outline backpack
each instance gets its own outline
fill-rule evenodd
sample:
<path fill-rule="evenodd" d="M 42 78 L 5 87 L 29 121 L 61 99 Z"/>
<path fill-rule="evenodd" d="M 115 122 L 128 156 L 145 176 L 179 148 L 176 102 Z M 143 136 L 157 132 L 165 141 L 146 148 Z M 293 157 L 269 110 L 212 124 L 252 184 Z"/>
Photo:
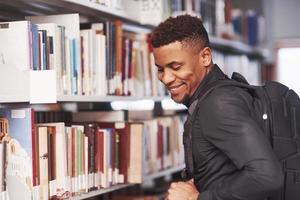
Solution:
<path fill-rule="evenodd" d="M 298 95 L 283 84 L 273 81 L 268 82 L 263 86 L 258 86 L 250 85 L 247 81 L 241 74 L 234 72 L 232 75 L 231 79 L 226 79 L 217 81 L 206 90 L 200 98 L 195 107 L 199 106 L 199 102 L 213 90 L 219 87 L 230 86 L 241 87 L 250 93 L 254 100 L 254 109 L 257 114 L 257 119 L 255 119 L 263 128 L 270 142 L 272 147 L 282 166 L 284 173 L 284 188 L 276 194 L 269 200 L 300 200 L 300 101 Z M 185 153 L 187 171 L 184 173 L 189 173 L 190 162 L 187 161 L 192 152 L 187 152 Z"/>

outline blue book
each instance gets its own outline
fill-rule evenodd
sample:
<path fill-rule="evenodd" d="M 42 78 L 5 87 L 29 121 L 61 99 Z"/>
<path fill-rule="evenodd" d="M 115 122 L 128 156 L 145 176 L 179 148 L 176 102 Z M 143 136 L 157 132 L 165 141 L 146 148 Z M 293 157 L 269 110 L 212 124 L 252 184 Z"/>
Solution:
<path fill-rule="evenodd" d="M 70 44 L 70 53 L 71 59 L 70 57 L 71 65 L 71 86 L 72 94 L 74 95 L 78 94 L 78 71 L 77 54 L 77 46 L 76 39 L 71 39 Z"/>
<path fill-rule="evenodd" d="M 31 23 L 32 42 L 32 52 L 33 66 L 33 70 L 38 70 L 39 66 L 39 43 L 38 28 L 36 24 Z"/>
<path fill-rule="evenodd" d="M 257 46 L 258 44 L 258 17 L 257 13 L 251 10 L 247 12 L 247 20 L 248 40 L 248 44 L 252 46 Z"/>

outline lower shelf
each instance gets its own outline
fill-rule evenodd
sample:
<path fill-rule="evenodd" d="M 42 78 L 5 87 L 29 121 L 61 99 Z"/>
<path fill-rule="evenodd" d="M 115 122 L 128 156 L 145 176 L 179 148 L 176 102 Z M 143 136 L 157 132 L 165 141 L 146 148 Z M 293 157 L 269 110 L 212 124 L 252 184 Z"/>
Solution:
<path fill-rule="evenodd" d="M 86 199 L 92 197 L 93 197 L 111 192 L 128 187 L 135 185 L 136 184 L 118 184 L 120 185 L 115 185 L 108 188 L 104 188 L 99 190 L 92 191 L 88 193 L 84 193 L 77 196 L 71 197 L 70 200 L 77 200 Z M 149 180 L 154 179 L 165 176 L 181 171 L 184 167 L 186 165 L 180 165 L 178 166 L 177 166 L 160 171 L 156 173 L 151 174 L 144 177 L 144 180 Z"/>
<path fill-rule="evenodd" d="M 133 184 L 122 184 L 118 185 L 115 185 L 111 187 L 107 188 L 104 188 L 99 190 L 91 191 L 92 192 L 82 194 L 78 196 L 72 197 L 71 196 L 70 200 L 78 200 L 85 199 L 96 196 L 107 193 L 117 190 L 125 188 L 131 186 L 135 185 Z"/>

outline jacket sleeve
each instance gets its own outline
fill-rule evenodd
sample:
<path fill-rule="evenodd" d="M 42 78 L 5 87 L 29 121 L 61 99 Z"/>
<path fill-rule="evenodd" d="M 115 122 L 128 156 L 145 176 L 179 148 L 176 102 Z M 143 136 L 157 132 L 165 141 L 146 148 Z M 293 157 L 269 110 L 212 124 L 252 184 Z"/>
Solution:
<path fill-rule="evenodd" d="M 283 174 L 278 160 L 273 152 L 270 144 L 262 130 L 256 122 L 251 117 L 249 108 L 247 106 L 248 103 L 239 92 L 244 92 L 238 88 L 226 88 L 224 87 L 212 92 L 203 102 L 203 106 L 200 107 L 197 123 L 201 128 L 206 139 L 221 151 L 227 155 L 237 168 L 238 170 L 221 181 L 214 189 L 210 189 L 206 191 L 202 191 L 199 196 L 199 200 L 250 200 L 263 199 L 267 197 L 275 191 L 281 188 L 283 184 Z"/>

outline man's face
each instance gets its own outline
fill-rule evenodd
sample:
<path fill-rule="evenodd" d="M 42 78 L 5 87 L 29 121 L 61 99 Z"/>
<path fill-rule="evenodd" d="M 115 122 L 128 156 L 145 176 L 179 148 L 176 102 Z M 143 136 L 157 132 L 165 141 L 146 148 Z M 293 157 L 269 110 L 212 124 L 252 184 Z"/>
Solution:
<path fill-rule="evenodd" d="M 167 45 L 156 48 L 153 49 L 154 56 L 156 65 L 158 69 L 158 78 L 168 89 L 170 91 L 171 97 L 174 101 L 178 103 L 182 103 L 186 98 L 191 97 L 204 77 L 206 73 L 206 69 L 203 65 L 201 54 L 201 52 L 195 53 L 192 48 L 187 45 L 183 47 L 182 43 L 178 42 L 174 42 Z"/>

